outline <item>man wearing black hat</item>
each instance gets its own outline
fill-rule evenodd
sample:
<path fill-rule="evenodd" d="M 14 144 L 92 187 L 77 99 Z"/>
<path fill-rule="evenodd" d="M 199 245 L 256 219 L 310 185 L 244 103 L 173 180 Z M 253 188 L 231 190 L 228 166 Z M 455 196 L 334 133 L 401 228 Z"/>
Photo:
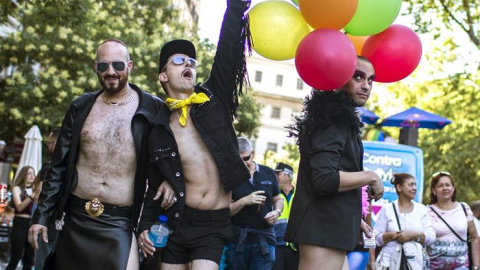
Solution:
<path fill-rule="evenodd" d="M 216 54 L 209 79 L 205 83 L 196 85 L 196 69 L 197 65 L 195 47 L 189 40 L 173 40 L 163 46 L 160 53 L 158 78 L 164 90 L 169 97 L 165 101 L 166 105 L 157 116 L 156 123 L 148 141 L 149 161 L 149 188 L 146 194 L 143 213 L 139 230 L 139 244 L 145 254 L 153 255 L 155 249 L 148 237 L 148 230 L 160 213 L 168 215 L 168 225 L 172 232 L 162 255 L 162 269 L 183 269 L 191 262 L 191 269 L 217 269 L 222 253 L 225 241 L 231 236 L 230 211 L 231 191 L 238 186 L 249 179 L 250 175 L 240 156 L 232 123 L 237 105 L 237 94 L 241 89 L 245 68 L 244 47 L 247 32 L 247 17 L 244 13 L 250 5 L 250 1 L 228 0 L 227 6 Z M 177 203 L 167 211 L 161 211 L 158 202 L 152 199 L 158 187 L 165 179 L 172 185 L 176 193 Z"/>
<path fill-rule="evenodd" d="M 295 188 L 292 183 L 293 181 L 293 168 L 287 164 L 279 162 L 274 170 L 280 187 L 280 194 L 283 199 L 283 210 L 277 221 L 274 225 L 276 239 L 275 262 L 273 270 L 298 270 L 299 256 L 298 250 L 295 244 L 285 241 L 284 237 L 290 212 L 292 202 L 295 195 Z"/>

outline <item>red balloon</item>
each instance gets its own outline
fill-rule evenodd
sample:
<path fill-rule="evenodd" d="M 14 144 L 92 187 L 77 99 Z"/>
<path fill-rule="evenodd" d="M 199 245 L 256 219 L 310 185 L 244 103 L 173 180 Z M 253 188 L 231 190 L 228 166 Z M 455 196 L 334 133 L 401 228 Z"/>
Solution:
<path fill-rule="evenodd" d="M 406 77 L 412 73 L 419 64 L 422 54 L 422 45 L 420 40 L 416 33 L 407 27 L 400 25 L 392 25 L 384 31 L 378 34 L 369 37 L 363 46 L 361 55 L 369 59 L 373 64 L 375 71 L 375 81 L 388 83 L 398 81 Z"/>
<path fill-rule="evenodd" d="M 324 28 L 325 29 L 318 29 L 313 31 L 303 38 L 297 48 L 295 60 L 296 70 L 305 83 L 318 90 L 334 90 L 346 84 L 351 78 L 355 71 L 357 55 L 354 47 L 346 35 L 336 30 Z"/>

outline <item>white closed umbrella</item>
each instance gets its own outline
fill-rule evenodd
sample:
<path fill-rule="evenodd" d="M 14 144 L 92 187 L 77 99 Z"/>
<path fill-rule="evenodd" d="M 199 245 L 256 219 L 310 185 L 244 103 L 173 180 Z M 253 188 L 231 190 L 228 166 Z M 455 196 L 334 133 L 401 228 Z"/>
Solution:
<path fill-rule="evenodd" d="M 25 141 L 23 150 L 14 179 L 16 178 L 19 172 L 23 167 L 28 165 L 33 167 L 37 175 L 42 165 L 42 136 L 38 127 L 39 126 L 33 125 L 30 129 L 25 136 Z"/>

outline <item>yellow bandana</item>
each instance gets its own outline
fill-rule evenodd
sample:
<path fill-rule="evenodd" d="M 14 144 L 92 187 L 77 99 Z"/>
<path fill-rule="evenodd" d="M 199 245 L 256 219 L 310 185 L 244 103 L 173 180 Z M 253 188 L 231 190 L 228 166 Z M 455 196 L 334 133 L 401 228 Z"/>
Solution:
<path fill-rule="evenodd" d="M 182 112 L 180 116 L 179 121 L 182 126 L 185 126 L 187 121 L 187 111 L 188 107 L 192 104 L 204 103 L 210 100 L 204 93 L 193 93 L 191 96 L 186 99 L 181 100 L 177 100 L 172 98 L 166 98 L 165 103 L 170 110 L 171 111 L 173 111 L 181 108 Z"/>

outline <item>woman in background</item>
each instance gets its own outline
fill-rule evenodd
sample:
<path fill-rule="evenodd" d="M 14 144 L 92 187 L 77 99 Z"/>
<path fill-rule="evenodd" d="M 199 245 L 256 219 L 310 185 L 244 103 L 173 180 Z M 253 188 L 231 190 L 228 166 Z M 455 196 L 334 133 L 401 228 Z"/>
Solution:
<path fill-rule="evenodd" d="M 27 238 L 34 201 L 34 197 L 35 191 L 33 186 L 35 178 L 35 170 L 30 166 L 24 166 L 19 172 L 13 184 L 12 191 L 12 198 L 15 208 L 15 214 L 11 236 L 11 258 L 6 270 L 15 270 L 23 254 L 23 270 L 32 269 L 34 262 L 34 249 L 29 243 Z"/>
<path fill-rule="evenodd" d="M 456 201 L 456 191 L 454 179 L 448 172 L 437 172 L 432 175 L 430 190 L 430 201 L 429 214 L 437 236 L 436 240 L 427 250 L 430 256 L 431 269 L 434 270 L 442 269 L 449 270 L 453 269 L 458 270 L 469 270 L 469 264 L 467 238 L 467 231 L 472 239 L 472 260 L 473 264 L 470 269 L 476 270 L 480 269 L 480 239 L 474 225 L 474 216 L 469 206 L 465 203 L 460 203 Z"/>
<path fill-rule="evenodd" d="M 379 213 L 378 219 L 375 225 L 375 233 L 377 246 L 383 246 L 383 254 L 379 259 L 379 264 L 385 269 L 393 267 L 392 263 L 392 259 L 396 260 L 398 254 L 395 253 L 398 245 L 413 241 L 425 246 L 431 244 L 435 239 L 435 232 L 430 220 L 426 207 L 422 204 L 413 201 L 417 192 L 416 181 L 412 175 L 404 173 L 394 174 L 393 182 L 398 196 L 398 200 L 383 206 Z M 416 258 L 423 258 L 423 252 L 420 248 L 415 255 Z M 395 212 L 397 213 L 401 229 L 399 228 Z M 424 260 L 418 260 L 421 265 Z"/>

